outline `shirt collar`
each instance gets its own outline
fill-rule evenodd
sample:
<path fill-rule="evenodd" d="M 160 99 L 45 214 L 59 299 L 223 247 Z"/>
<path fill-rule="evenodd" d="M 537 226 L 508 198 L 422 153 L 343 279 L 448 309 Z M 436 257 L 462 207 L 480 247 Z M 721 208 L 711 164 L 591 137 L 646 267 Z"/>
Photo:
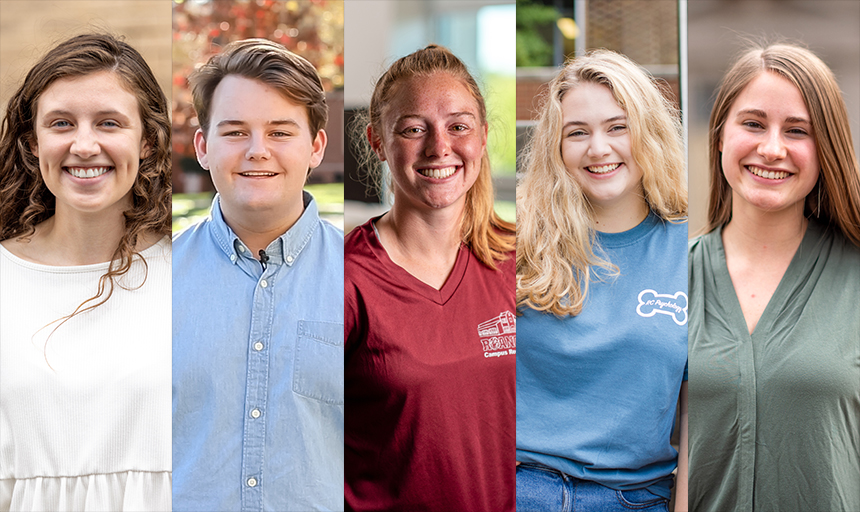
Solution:
<path fill-rule="evenodd" d="M 301 216 L 289 230 L 270 243 L 266 250 L 269 257 L 269 262 L 291 266 L 295 263 L 303 249 L 307 244 L 318 227 L 320 220 L 317 205 L 312 195 L 303 190 L 303 198 L 304 210 Z M 234 265 L 242 258 L 253 258 L 246 246 L 225 222 L 220 206 L 220 194 L 216 194 L 210 210 L 210 231 L 217 244 Z"/>

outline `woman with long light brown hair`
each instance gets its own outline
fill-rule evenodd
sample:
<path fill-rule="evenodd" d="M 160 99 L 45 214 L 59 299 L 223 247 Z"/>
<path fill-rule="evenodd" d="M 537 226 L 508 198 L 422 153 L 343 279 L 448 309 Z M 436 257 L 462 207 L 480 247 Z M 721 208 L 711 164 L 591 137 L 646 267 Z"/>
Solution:
<path fill-rule="evenodd" d="M 750 49 L 741 55 L 723 78 L 710 118 L 710 176 L 709 233 L 693 241 L 690 250 L 690 328 L 689 397 L 690 509 L 698 511 L 758 510 L 860 510 L 860 249 L 860 176 L 844 101 L 831 69 L 809 50 L 788 43 Z"/>
<path fill-rule="evenodd" d="M 169 510 L 171 505 L 170 338 L 170 204 L 171 186 L 168 102 L 145 61 L 130 45 L 110 35 L 84 34 L 59 43 L 35 64 L 6 107 L 0 140 L 0 386 L 0 510 Z"/>

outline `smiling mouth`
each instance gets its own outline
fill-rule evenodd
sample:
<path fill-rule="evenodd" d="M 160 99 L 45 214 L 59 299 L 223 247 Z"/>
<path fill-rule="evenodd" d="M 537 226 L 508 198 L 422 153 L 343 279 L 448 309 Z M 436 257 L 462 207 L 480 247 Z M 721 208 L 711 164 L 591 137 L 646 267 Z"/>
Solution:
<path fill-rule="evenodd" d="M 744 166 L 746 170 L 755 175 L 762 178 L 772 180 L 779 180 L 787 178 L 792 174 L 784 171 L 770 171 L 754 166 L 747 165 L 749 166 Z"/>
<path fill-rule="evenodd" d="M 417 172 L 423 176 L 436 179 L 443 179 L 449 177 L 455 173 L 458 167 L 456 166 L 452 166 L 448 167 L 431 169 L 417 169 Z"/>
<path fill-rule="evenodd" d="M 245 172 L 238 173 L 241 175 L 247 177 L 268 177 L 275 176 L 278 174 L 273 172 L 257 171 L 249 171 Z"/>
<path fill-rule="evenodd" d="M 615 170 L 621 166 L 621 163 L 614 163 L 616 164 L 611 164 L 592 166 L 586 166 L 585 168 L 589 173 L 596 174 L 606 174 Z"/>
<path fill-rule="evenodd" d="M 104 174 L 113 169 L 110 165 L 105 167 L 63 167 L 64 170 L 77 178 L 86 179 L 95 178 Z"/>

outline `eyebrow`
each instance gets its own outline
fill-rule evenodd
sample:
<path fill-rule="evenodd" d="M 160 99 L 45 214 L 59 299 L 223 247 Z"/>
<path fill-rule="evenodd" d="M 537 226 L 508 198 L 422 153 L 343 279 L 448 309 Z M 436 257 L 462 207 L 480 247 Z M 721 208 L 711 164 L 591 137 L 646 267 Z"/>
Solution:
<path fill-rule="evenodd" d="M 96 117 L 107 116 L 121 116 L 125 118 L 129 118 L 127 114 L 117 110 L 102 110 L 95 113 Z M 44 117 L 59 116 L 68 116 L 72 117 L 76 114 L 70 111 L 59 109 L 54 109 L 44 114 Z"/>
<path fill-rule="evenodd" d="M 763 110 L 752 108 L 748 108 L 750 109 L 745 109 L 738 112 L 737 117 L 744 115 L 753 115 L 764 119 L 768 118 L 767 114 Z M 790 116 L 785 118 L 785 122 L 793 124 L 797 123 L 811 125 L 810 121 L 805 118 L 796 116 Z"/>
<path fill-rule="evenodd" d="M 477 118 L 475 114 L 471 112 L 465 111 L 460 112 L 455 112 L 448 114 L 448 117 L 469 117 L 475 119 Z M 397 122 L 407 119 L 423 119 L 424 116 L 417 114 L 406 114 L 398 117 Z"/>
<path fill-rule="evenodd" d="M 271 120 L 264 123 L 268 126 L 282 126 L 286 125 L 293 126 L 299 129 L 301 126 L 298 122 L 292 119 L 274 119 L 276 120 Z M 245 126 L 249 123 L 241 120 L 230 119 L 226 119 L 217 123 L 216 127 L 231 126 Z"/>
<path fill-rule="evenodd" d="M 586 126 L 589 124 L 583 121 L 573 120 L 574 121 L 569 121 L 563 125 L 562 131 L 566 130 L 569 126 Z M 626 115 L 619 115 L 604 120 L 601 124 L 608 124 L 619 121 L 626 121 L 627 119 Z"/>

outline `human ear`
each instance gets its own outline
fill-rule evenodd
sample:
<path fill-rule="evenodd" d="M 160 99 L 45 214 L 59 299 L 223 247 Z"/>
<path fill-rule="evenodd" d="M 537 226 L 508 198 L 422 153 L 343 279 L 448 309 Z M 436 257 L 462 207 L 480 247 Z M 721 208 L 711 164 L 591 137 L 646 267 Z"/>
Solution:
<path fill-rule="evenodd" d="M 386 160 L 386 159 L 381 139 L 375 132 L 369 123 L 366 129 L 366 134 L 370 145 L 372 149 L 377 155 L 381 162 Z"/>
<path fill-rule="evenodd" d="M 149 142 L 144 139 L 143 141 L 142 139 L 141 149 L 139 158 L 142 160 L 146 158 L 152 154 L 152 152 Z"/>
<path fill-rule="evenodd" d="M 327 135 L 324 129 L 320 129 L 317 133 L 312 144 L 312 151 L 309 168 L 314 168 L 320 165 L 321 162 L 324 157 L 325 151 L 327 144 Z"/>
<path fill-rule="evenodd" d="M 194 138 L 194 146 L 197 158 L 198 161 L 202 168 L 209 170 L 208 157 L 208 151 L 206 139 L 202 129 L 198 129 L 195 133 Z"/>

